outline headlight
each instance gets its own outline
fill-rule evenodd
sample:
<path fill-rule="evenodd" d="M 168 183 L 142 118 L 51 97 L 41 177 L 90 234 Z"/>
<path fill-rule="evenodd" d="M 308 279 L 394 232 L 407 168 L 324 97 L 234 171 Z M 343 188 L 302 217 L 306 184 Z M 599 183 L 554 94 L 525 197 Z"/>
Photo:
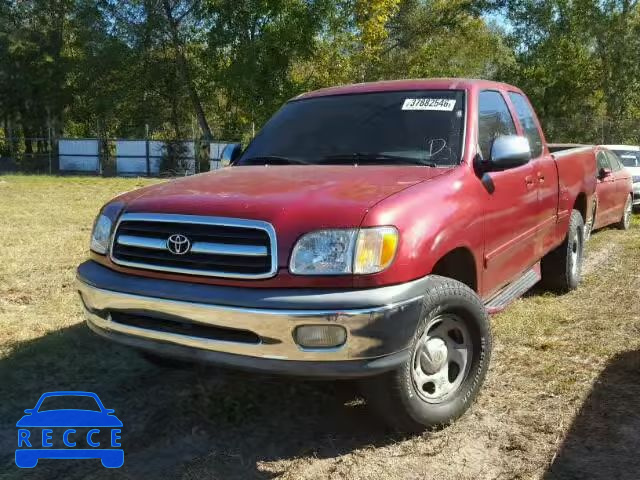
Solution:
<path fill-rule="evenodd" d="M 321 230 L 306 234 L 299 239 L 293 250 L 290 265 L 290 271 L 295 274 L 306 275 L 322 275 L 361 274 L 377 273 L 388 267 L 394 259 L 398 243 L 398 233 L 395 227 L 381 227 L 358 229 L 330 230 Z"/>
<path fill-rule="evenodd" d="M 99 254 L 104 255 L 109 251 L 112 229 L 114 224 L 124 207 L 124 203 L 120 201 L 113 201 L 108 203 L 104 206 L 95 220 L 91 236 L 90 249 Z"/>
<path fill-rule="evenodd" d="M 295 274 L 314 275 L 324 275 L 347 274 L 352 273 L 353 254 L 357 231 L 356 229 L 347 230 L 325 230 L 317 231 L 306 234 L 300 238 L 294 247 L 290 264 L 290 271 Z"/>
<path fill-rule="evenodd" d="M 105 255 L 109 248 L 110 237 L 113 221 L 103 214 L 100 214 L 97 218 L 95 222 L 91 237 L 90 249 L 99 254 Z"/>

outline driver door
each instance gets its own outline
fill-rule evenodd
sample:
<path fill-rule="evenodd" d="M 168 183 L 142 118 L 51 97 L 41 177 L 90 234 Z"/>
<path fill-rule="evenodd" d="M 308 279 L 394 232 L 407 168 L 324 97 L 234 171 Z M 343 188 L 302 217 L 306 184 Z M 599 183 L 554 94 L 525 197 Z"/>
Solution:
<path fill-rule="evenodd" d="M 484 228 L 485 232 L 484 267 L 482 295 L 488 297 L 518 277 L 535 262 L 537 245 L 538 193 L 532 163 L 527 164 L 502 171 L 486 173 L 482 180 L 483 184 L 490 184 L 491 188 L 485 188 L 484 204 L 485 208 Z M 483 158 L 488 158 L 493 141 L 497 136 L 516 134 L 515 124 L 502 92 L 491 90 L 479 92 L 478 103 L 478 148 Z"/>

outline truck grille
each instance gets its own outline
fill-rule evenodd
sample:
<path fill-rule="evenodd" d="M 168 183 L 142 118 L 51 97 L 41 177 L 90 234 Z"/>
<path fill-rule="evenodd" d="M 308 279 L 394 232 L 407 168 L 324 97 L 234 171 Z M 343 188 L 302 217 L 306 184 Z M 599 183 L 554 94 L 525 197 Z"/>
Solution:
<path fill-rule="evenodd" d="M 261 221 L 216 217 L 164 214 L 126 213 L 120 218 L 114 236 L 111 251 L 111 257 L 114 263 L 131 267 L 195 275 L 234 278 L 257 279 L 274 276 L 277 270 L 276 238 L 274 229 L 270 224 Z"/>

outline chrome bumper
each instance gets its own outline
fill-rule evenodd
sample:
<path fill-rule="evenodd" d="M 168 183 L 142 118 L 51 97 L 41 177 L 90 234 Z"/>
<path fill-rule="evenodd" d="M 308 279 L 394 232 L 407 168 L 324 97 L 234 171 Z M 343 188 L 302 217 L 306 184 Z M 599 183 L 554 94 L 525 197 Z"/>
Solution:
<path fill-rule="evenodd" d="M 255 363 L 264 360 L 299 361 L 313 363 L 373 359 L 397 353 L 405 349 L 410 339 L 409 334 L 418 320 L 421 304 L 421 296 L 379 307 L 339 310 L 289 310 L 245 308 L 187 302 L 131 294 L 97 288 L 79 278 L 77 287 L 85 307 L 87 323 L 92 330 L 118 341 L 143 348 L 158 343 L 170 344 L 195 349 L 252 358 Z M 256 343 L 239 342 L 187 335 L 130 325 L 113 320 L 116 312 L 220 328 L 252 332 L 260 340 Z M 301 347 L 294 342 L 293 331 L 298 325 L 316 325 L 321 324 L 343 325 L 347 332 L 347 340 L 341 347 L 309 349 Z M 125 338 L 135 338 L 144 342 L 129 342 Z"/>

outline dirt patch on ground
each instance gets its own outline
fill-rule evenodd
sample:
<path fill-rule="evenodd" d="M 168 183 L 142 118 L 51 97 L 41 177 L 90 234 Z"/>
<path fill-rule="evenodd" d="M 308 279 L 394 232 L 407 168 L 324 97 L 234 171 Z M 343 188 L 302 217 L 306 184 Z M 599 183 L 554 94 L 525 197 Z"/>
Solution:
<path fill-rule="evenodd" d="M 620 247 L 619 245 L 612 243 L 607 243 L 591 250 L 587 245 L 588 252 L 584 260 L 582 271 L 585 276 L 591 275 L 599 267 L 607 262 L 619 257 Z"/>

